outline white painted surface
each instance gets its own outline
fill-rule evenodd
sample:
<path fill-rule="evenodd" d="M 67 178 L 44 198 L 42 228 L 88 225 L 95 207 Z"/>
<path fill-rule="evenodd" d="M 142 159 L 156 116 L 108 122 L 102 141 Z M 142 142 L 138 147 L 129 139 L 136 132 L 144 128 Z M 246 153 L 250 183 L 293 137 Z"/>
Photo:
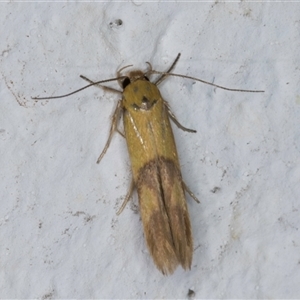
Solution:
<path fill-rule="evenodd" d="M 195 298 L 300 298 L 300 264 L 299 202 L 300 188 L 300 138 L 299 47 L 300 7 L 298 3 L 123 3 L 1 3 L 0 76 L 1 207 L 0 216 L 0 298 L 186 298 L 190 288 L 195 292 Z M 84 85 L 79 74 L 98 80 L 114 77 L 117 69 L 130 63 L 139 68 L 146 68 L 145 61 L 150 61 L 156 70 L 166 70 L 178 53 L 183 53 L 175 72 L 194 76 L 226 86 L 247 89 L 265 89 L 265 94 L 233 93 L 179 78 L 170 78 L 159 87 L 162 93 L 183 125 L 197 130 L 197 134 L 189 134 L 174 128 L 185 181 L 201 200 L 200 206 L 188 198 L 193 229 L 195 249 L 191 272 L 184 272 L 180 267 L 171 277 L 163 277 L 155 267 L 145 245 L 140 218 L 128 205 L 120 217 L 115 216 L 130 183 L 130 168 L 125 141 L 117 134 L 100 165 L 95 163 L 108 137 L 110 118 L 119 96 L 93 88 L 64 99 L 35 103 L 30 96 L 58 95 L 69 92 Z M 211 192 L 215 186 L 221 188 L 215 193 Z"/>

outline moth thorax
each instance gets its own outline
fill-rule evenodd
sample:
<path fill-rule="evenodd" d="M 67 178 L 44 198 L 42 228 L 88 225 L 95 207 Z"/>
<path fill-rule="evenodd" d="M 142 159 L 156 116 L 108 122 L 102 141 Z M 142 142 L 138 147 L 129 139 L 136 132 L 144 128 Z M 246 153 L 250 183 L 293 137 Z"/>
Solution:
<path fill-rule="evenodd" d="M 140 107 L 142 110 L 146 110 L 146 111 L 151 109 L 153 105 L 157 102 L 156 100 L 152 101 L 151 101 L 146 97 L 145 96 L 142 98 L 142 102 Z"/>

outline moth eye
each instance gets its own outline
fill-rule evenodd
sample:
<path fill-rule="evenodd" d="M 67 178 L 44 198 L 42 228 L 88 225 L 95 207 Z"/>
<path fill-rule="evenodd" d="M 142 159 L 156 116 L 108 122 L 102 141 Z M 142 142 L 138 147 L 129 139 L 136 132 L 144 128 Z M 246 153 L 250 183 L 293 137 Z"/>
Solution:
<path fill-rule="evenodd" d="M 148 81 L 150 81 L 148 77 L 144 76 L 144 79 Z"/>
<path fill-rule="evenodd" d="M 123 80 L 122 85 L 123 89 L 124 89 L 131 83 L 129 77 L 127 77 Z"/>

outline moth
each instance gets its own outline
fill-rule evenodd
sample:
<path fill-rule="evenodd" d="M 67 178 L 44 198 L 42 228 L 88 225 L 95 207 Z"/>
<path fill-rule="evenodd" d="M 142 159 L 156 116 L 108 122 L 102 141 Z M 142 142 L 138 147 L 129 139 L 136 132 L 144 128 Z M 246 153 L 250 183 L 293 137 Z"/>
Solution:
<path fill-rule="evenodd" d="M 121 93 L 122 97 L 118 102 L 112 120 L 109 136 L 105 146 L 97 161 L 99 163 L 109 147 L 113 134 L 117 131 L 125 137 L 131 163 L 132 177 L 130 188 L 118 213 L 121 213 L 132 195 L 133 189 L 137 190 L 139 202 L 139 208 L 144 230 L 145 239 L 150 253 L 157 268 L 165 275 L 172 274 L 179 265 L 186 270 L 191 268 L 193 253 L 193 242 L 191 224 L 185 195 L 186 191 L 198 204 L 199 201 L 182 179 L 179 160 L 170 120 L 174 122 L 176 126 L 185 131 L 195 133 L 196 131 L 182 126 L 172 112 L 168 103 L 161 95 L 158 86 L 167 76 L 173 76 L 191 79 L 230 91 L 255 92 L 264 92 L 256 90 L 229 89 L 197 78 L 171 73 L 180 57 L 180 53 L 166 72 L 160 72 L 153 70 L 151 65 L 148 61 L 148 71 L 134 70 L 122 76 L 122 71 L 129 66 L 124 67 L 118 71 L 116 78 L 98 81 L 93 81 L 81 75 L 89 84 L 71 93 L 59 96 L 49 97 L 36 97 L 32 99 L 41 100 L 66 97 L 78 92 L 93 85 L 97 85 L 106 90 Z M 121 92 L 103 84 L 117 80 L 122 88 Z M 124 134 L 119 131 L 118 124 L 121 115 L 123 118 Z M 157 79 L 151 82 L 149 77 L 154 74 L 160 75 Z"/>

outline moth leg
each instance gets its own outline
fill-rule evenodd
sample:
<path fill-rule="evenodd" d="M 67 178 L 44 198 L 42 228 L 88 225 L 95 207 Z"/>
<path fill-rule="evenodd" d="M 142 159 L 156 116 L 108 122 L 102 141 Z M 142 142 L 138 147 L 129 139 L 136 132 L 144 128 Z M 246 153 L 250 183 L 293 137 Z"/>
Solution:
<path fill-rule="evenodd" d="M 120 208 L 117 213 L 117 215 L 120 215 L 129 201 L 132 195 L 132 194 L 134 187 L 134 182 L 133 178 L 132 178 L 130 186 L 128 193 L 127 193 L 125 198 Z"/>
<path fill-rule="evenodd" d="M 179 122 L 171 110 L 168 103 L 165 100 L 164 103 L 167 109 L 168 113 L 168 114 L 171 119 L 177 126 L 179 128 L 184 131 L 190 132 L 192 133 L 196 133 L 196 130 L 190 129 L 185 127 L 179 123 Z"/>
<path fill-rule="evenodd" d="M 113 88 L 101 85 L 97 85 L 100 87 L 104 89 L 105 90 L 111 91 L 112 92 L 121 93 L 121 92 Z M 93 83 L 94 83 L 93 81 L 82 75 L 80 75 L 81 78 L 87 81 L 92 84 Z M 124 132 L 123 134 L 118 128 L 116 130 L 121 136 L 125 138 Z"/>
<path fill-rule="evenodd" d="M 183 180 L 182 182 L 184 190 L 188 192 L 188 193 L 197 203 L 201 203 L 200 202 L 197 197 L 193 194 L 189 188 L 185 183 Z"/>
<path fill-rule="evenodd" d="M 122 100 L 119 100 L 117 106 L 113 115 L 112 120 L 109 136 L 109 137 L 104 148 L 102 152 L 97 160 L 98 165 L 106 152 L 109 146 L 114 132 L 117 131 L 117 124 L 121 114 L 123 108 L 122 105 Z"/>
<path fill-rule="evenodd" d="M 181 55 L 181 53 L 178 53 L 177 57 L 176 58 L 170 67 L 165 73 L 168 73 L 172 71 L 172 70 L 175 66 L 179 59 Z M 164 74 L 162 75 L 155 81 L 154 82 L 155 85 L 157 85 L 161 83 L 165 78 L 168 75 Z"/>
<path fill-rule="evenodd" d="M 125 138 L 125 134 L 123 133 L 117 128 L 116 131 L 124 138 Z"/>
<path fill-rule="evenodd" d="M 122 93 L 122 92 L 116 89 L 106 86 L 98 84 L 97 85 L 97 86 L 103 88 L 105 90 L 106 90 L 117 93 Z M 81 78 L 92 84 L 95 83 L 95 82 L 82 75 L 80 75 Z"/>

